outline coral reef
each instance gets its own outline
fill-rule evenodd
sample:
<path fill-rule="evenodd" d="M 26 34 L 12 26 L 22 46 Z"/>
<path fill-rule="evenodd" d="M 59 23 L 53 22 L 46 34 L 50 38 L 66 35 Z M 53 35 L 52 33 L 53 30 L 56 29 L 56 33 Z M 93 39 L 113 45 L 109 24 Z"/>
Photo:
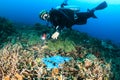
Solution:
<path fill-rule="evenodd" d="M 87 79 L 85 80 L 89 79 L 94 80 L 92 79 L 101 80 L 105 78 L 109 79 L 112 74 L 111 69 L 111 64 L 104 61 L 100 60 L 92 54 L 90 54 L 86 52 L 83 58 L 79 58 L 78 55 L 80 55 L 76 52 L 78 51 L 74 51 L 74 53 L 68 54 L 67 54 L 64 52 L 65 55 L 63 56 L 67 56 L 72 57 L 72 61 L 71 59 L 70 62 L 66 62 L 60 65 L 63 68 L 59 68 L 47 69 L 47 66 L 43 63 L 41 59 L 45 57 L 46 57 L 45 53 L 40 53 L 42 52 L 39 45 L 35 45 L 37 46 L 35 47 L 39 49 L 34 49 L 36 48 L 32 46 L 25 49 L 25 47 L 24 49 L 20 43 L 17 43 L 13 45 L 11 44 L 6 45 L 3 49 L 0 50 L 0 60 L 1 70 L 2 70 L 4 74 L 3 78 L 6 80 L 8 80 L 5 78 L 15 79 L 17 80 L 19 77 L 19 80 L 25 79 L 32 80 L 30 79 L 35 79 L 44 78 L 42 79 L 49 78 L 53 79 L 56 78 L 61 78 L 58 80 L 69 79 L 78 78 Z M 57 53 L 49 52 L 48 56 L 55 55 L 61 55 L 62 57 L 62 53 Z M 74 58 L 73 56 L 74 54 Z"/>
<path fill-rule="evenodd" d="M 12 23 L 13 22 L 11 22 L 5 18 L 1 17 L 0 18 L 0 44 L 1 44 L 6 41 L 7 41 L 7 37 L 15 33 L 16 33 L 16 31 Z"/>
<path fill-rule="evenodd" d="M 11 33 L 11 36 L 4 36 L 7 38 L 7 42 L 6 42 L 1 45 L 5 45 L 0 48 L 0 80 L 119 80 L 120 78 L 120 61 L 120 48 L 116 46 L 110 42 L 102 41 L 95 38 L 93 38 L 84 33 L 79 32 L 74 30 L 64 30 L 62 34 L 60 36 L 58 40 L 47 39 L 45 40 L 41 40 L 41 36 L 44 31 L 48 33 L 53 31 L 52 29 L 44 26 L 38 23 L 36 23 L 33 27 L 21 26 L 14 30 L 18 31 L 16 32 L 18 33 L 14 34 Z M 61 58 L 56 58 L 59 62 L 61 59 L 61 63 L 56 65 L 59 66 L 58 67 L 49 69 L 48 67 L 43 60 L 43 58 L 47 59 L 48 62 L 53 64 L 55 66 L 56 62 L 48 59 L 54 56 L 56 56 L 67 57 L 71 59 L 68 61 L 62 61 Z M 0 25 L 7 24 L 5 23 L 0 23 Z M 11 31 L 14 29 L 10 28 L 9 30 Z"/>

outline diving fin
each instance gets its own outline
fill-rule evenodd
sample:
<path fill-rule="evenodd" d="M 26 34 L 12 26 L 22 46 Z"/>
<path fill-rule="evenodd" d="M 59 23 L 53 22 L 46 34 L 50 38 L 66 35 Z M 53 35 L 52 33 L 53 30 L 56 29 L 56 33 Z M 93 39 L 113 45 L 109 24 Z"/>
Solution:
<path fill-rule="evenodd" d="M 87 9 L 87 13 L 88 11 L 93 18 L 97 18 L 97 17 L 94 13 L 95 10 L 93 9 L 94 10 Z"/>
<path fill-rule="evenodd" d="M 91 10 L 88 9 L 88 12 L 91 13 L 91 14 L 93 18 L 97 18 L 95 14 L 93 13 L 97 10 L 101 10 L 107 7 L 107 5 L 106 1 L 104 1 L 101 3 L 96 7 Z"/>
<path fill-rule="evenodd" d="M 106 1 L 103 1 L 103 2 L 98 5 L 98 6 L 93 9 L 98 10 L 99 10 L 103 9 L 107 7 L 107 5 Z"/>

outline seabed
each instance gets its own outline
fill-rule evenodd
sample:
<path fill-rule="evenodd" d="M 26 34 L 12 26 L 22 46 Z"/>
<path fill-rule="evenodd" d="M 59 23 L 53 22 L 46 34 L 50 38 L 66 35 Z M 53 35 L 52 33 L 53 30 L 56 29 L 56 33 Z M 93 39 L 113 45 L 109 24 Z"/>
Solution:
<path fill-rule="evenodd" d="M 32 26 L 24 25 L 19 25 L 11 23 L 10 21 L 4 18 L 0 17 L 0 28 L 1 26 L 0 33 L 0 80 L 120 80 L 120 47 L 117 46 L 110 41 L 105 41 L 94 38 L 90 36 L 85 33 L 83 33 L 73 30 L 64 30 L 57 40 L 55 40 L 48 38 L 44 40 L 41 39 L 41 35 L 45 32 L 47 32 L 48 37 L 53 30 L 50 28 L 45 26 L 38 23 Z"/>

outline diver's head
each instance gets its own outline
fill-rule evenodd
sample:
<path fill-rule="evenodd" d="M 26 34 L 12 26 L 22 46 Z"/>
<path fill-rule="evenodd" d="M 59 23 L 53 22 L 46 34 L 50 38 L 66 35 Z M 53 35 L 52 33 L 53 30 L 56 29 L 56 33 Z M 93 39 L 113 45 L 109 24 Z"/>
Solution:
<path fill-rule="evenodd" d="M 48 12 L 44 10 L 40 12 L 39 17 L 43 20 L 48 20 L 50 17 Z"/>

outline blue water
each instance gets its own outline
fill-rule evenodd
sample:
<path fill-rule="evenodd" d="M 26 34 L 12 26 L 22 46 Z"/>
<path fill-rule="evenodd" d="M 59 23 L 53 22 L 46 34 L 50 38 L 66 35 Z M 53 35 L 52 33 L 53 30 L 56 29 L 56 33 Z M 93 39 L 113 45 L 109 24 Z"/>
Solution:
<path fill-rule="evenodd" d="M 73 29 L 76 29 L 82 32 L 85 32 L 94 37 L 105 40 L 111 40 L 116 43 L 119 44 L 120 44 L 120 20 L 119 22 L 120 16 L 120 0 L 105 0 L 108 4 L 108 7 L 105 9 L 100 11 L 96 11 L 95 13 L 98 18 L 99 19 L 92 19 L 92 18 L 88 20 L 87 24 L 83 25 L 77 25 L 73 26 Z M 54 8 L 59 5 L 64 1 L 62 0 L 0 0 L 0 16 L 5 17 L 9 19 L 15 23 L 24 24 L 28 24 L 32 25 L 38 22 L 45 24 L 45 22 L 39 19 L 38 15 L 40 11 L 44 9 L 49 10 L 52 8 Z M 86 11 L 88 7 L 89 8 L 91 9 L 96 6 L 104 0 L 95 0 L 96 1 L 90 0 L 68 0 L 68 4 L 71 5 L 75 5 L 80 6 L 81 10 L 82 11 Z"/>

